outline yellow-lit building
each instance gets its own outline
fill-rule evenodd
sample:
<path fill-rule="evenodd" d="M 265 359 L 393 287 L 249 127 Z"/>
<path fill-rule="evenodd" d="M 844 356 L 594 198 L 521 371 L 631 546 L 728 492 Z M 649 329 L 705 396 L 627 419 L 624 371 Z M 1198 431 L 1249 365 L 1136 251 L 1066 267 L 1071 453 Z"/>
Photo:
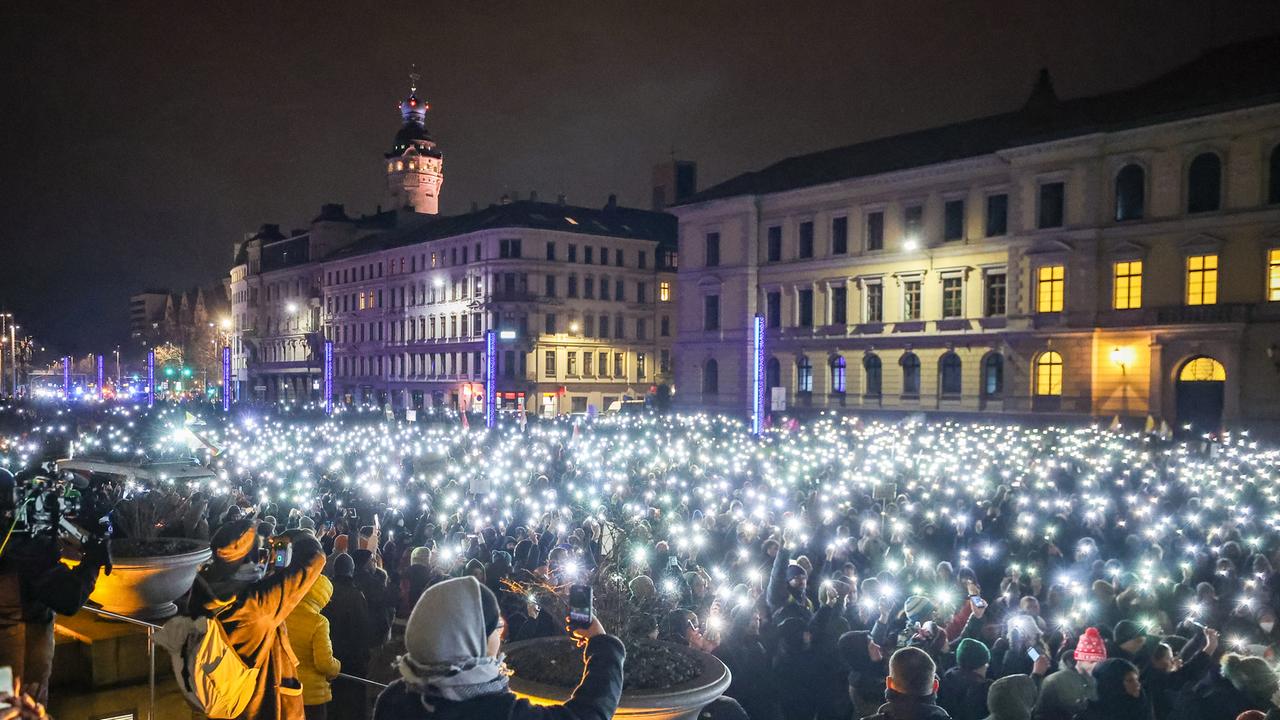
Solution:
<path fill-rule="evenodd" d="M 774 407 L 1066 416 L 1144 416 L 1207 428 L 1244 422 L 1257 426 L 1280 421 L 1280 74 L 1274 70 L 1280 39 L 1270 38 L 1216 49 L 1141 86 L 1101 96 L 1060 100 L 1043 72 L 1024 107 L 1012 112 L 791 158 L 709 188 L 670 210 L 679 216 L 677 398 L 680 404 L 745 414 L 751 406 L 750 321 L 757 313 L 766 321 L 766 404 Z"/>

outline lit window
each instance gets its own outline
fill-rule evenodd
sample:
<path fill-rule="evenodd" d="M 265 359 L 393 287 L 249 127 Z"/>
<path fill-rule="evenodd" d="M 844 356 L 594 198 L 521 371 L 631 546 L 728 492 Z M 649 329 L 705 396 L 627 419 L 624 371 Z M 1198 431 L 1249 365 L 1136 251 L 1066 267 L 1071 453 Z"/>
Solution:
<path fill-rule="evenodd" d="M 388 172 L 390 172 L 394 171 L 395 167 L 394 163 L 390 162 L 388 164 Z"/>
<path fill-rule="evenodd" d="M 921 316 L 921 281 L 917 280 L 905 281 L 903 287 L 903 298 L 904 320 L 919 320 Z"/>
<path fill-rule="evenodd" d="M 1179 375 L 1179 380 L 1185 382 L 1225 382 L 1225 368 L 1221 363 L 1212 358 L 1206 357 L 1198 357 L 1184 365 Z"/>
<path fill-rule="evenodd" d="M 1216 305 L 1217 297 L 1218 273 L 1218 255 L 1200 255 L 1188 257 L 1187 262 L 1187 290 L 1186 301 L 1188 305 Z"/>
<path fill-rule="evenodd" d="M 412 170 L 416 169 L 415 163 L 411 160 L 408 164 L 408 169 Z"/>
<path fill-rule="evenodd" d="M 1114 282 L 1113 305 L 1114 309 L 1136 309 L 1141 307 L 1142 271 L 1142 261 L 1124 261 L 1114 263 Z"/>
<path fill-rule="evenodd" d="M 845 359 L 840 356 L 835 356 L 831 361 L 832 385 L 832 392 L 842 394 L 846 393 L 847 377 L 846 373 L 847 368 Z"/>
<path fill-rule="evenodd" d="M 1043 313 L 1054 312 L 1061 312 L 1063 308 L 1063 295 L 1064 289 L 1065 267 L 1061 265 L 1039 267 L 1037 277 L 1037 312 Z"/>
<path fill-rule="evenodd" d="M 1267 297 L 1269 301 L 1280 301 L 1280 248 L 1274 248 L 1269 250 L 1268 257 L 1268 292 Z"/>
<path fill-rule="evenodd" d="M 397 161 L 396 165 L 396 169 L 399 170 L 403 170 L 404 168 L 404 162 L 402 161 Z"/>
<path fill-rule="evenodd" d="M 670 282 L 662 281 L 659 286 L 659 300 L 662 302 L 666 302 L 670 301 Z"/>
<path fill-rule="evenodd" d="M 1062 357 L 1056 352 L 1049 351 L 1041 354 L 1036 361 L 1035 386 L 1035 394 L 1039 396 L 1062 396 L 1062 382 L 1063 364 Z"/>

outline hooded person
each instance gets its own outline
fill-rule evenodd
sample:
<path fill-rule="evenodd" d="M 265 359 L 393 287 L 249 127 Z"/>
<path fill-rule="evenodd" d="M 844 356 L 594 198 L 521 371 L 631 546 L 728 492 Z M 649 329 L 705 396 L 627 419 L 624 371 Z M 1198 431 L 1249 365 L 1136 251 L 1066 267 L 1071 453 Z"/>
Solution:
<path fill-rule="evenodd" d="M 1138 668 L 1128 660 L 1117 658 L 1110 658 L 1096 665 L 1092 673 L 1097 682 L 1097 699 L 1090 701 L 1085 711 L 1077 715 L 1078 720 L 1152 720 L 1154 713 L 1151 701 L 1140 683 Z"/>
<path fill-rule="evenodd" d="M 992 655 L 985 644 L 976 639 L 965 638 L 956 646 L 955 657 L 956 665 L 945 672 L 940 680 L 936 702 L 956 720 L 980 720 L 988 714 L 988 695 L 991 682 L 987 677 L 987 669 Z"/>
<path fill-rule="evenodd" d="M 861 717 L 872 712 L 883 701 L 887 666 L 880 647 L 873 642 L 868 631 L 850 631 L 841 636 L 837 643 L 839 656 L 848 669 L 847 687 L 849 695 L 855 706 L 856 716 Z"/>
<path fill-rule="evenodd" d="M 339 553 L 331 558 L 333 570 L 332 583 L 332 597 L 322 613 L 330 622 L 330 636 L 334 655 L 346 674 L 362 677 L 367 676 L 369 661 L 369 641 L 371 622 L 365 597 L 354 581 L 354 561 L 349 554 Z M 329 720 L 345 720 L 349 718 L 363 718 L 367 710 L 366 690 L 363 684 L 351 681 L 339 681 L 332 684 L 332 701 L 329 706 Z"/>
<path fill-rule="evenodd" d="M 731 675 L 730 687 L 724 692 L 739 702 L 749 717 L 755 720 L 775 720 L 780 717 L 775 677 L 770 667 L 769 658 L 761 640 L 760 633 L 764 612 L 752 604 L 743 604 L 733 608 L 729 615 L 729 623 L 722 641 L 713 653 L 729 668 Z"/>
<path fill-rule="evenodd" d="M 259 540 L 254 520 L 240 520 L 220 526 L 210 540 L 214 560 L 198 574 L 190 594 L 187 611 L 193 617 L 214 617 L 221 623 L 230 646 L 247 665 L 258 670 L 252 700 L 238 720 L 282 720 L 304 716 L 304 705 L 297 665 L 288 646 L 286 620 L 322 574 L 325 558 L 318 540 L 305 532 L 291 532 L 292 556 L 290 564 L 265 575 L 256 561 Z"/>
<path fill-rule="evenodd" d="M 1038 689 L 1035 680 L 1029 675 L 1020 674 L 1003 677 L 992 683 L 987 696 L 987 704 L 990 714 L 983 720 L 1030 720 L 1037 700 Z"/>
<path fill-rule="evenodd" d="M 377 697 L 373 720 L 420 720 L 442 718 L 461 720 L 499 718 L 510 720 L 607 720 L 614 715 L 621 693 L 625 651 L 620 639 L 607 635 L 595 617 L 588 628 L 574 631 L 584 648 L 585 670 L 578 685 L 564 705 L 536 706 L 525 699 L 516 697 L 508 688 L 508 673 L 499 650 L 504 628 L 495 595 L 473 577 L 466 576 L 437 583 L 423 593 L 411 614 L 405 630 L 406 653 L 396 660 L 400 676 Z"/>
<path fill-rule="evenodd" d="M 1274 706 L 1271 700 L 1278 688 L 1276 675 L 1265 659 L 1227 652 L 1190 691 L 1179 696 L 1177 707 L 1171 716 L 1177 720 L 1231 720 L 1247 710 L 1271 711 Z"/>
<path fill-rule="evenodd" d="M 341 663 L 335 658 L 331 641 L 329 620 L 321 614 L 333 595 L 333 582 L 322 575 L 286 620 L 287 636 L 294 655 L 298 660 L 298 675 L 302 684 L 304 705 L 307 719 L 325 720 L 325 705 L 333 699 L 330 682 L 341 671 Z"/>

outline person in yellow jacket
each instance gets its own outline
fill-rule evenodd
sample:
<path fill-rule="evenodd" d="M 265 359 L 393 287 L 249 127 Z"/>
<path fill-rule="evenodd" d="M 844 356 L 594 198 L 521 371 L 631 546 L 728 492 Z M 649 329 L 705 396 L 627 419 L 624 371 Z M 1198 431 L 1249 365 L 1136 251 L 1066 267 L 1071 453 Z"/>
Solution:
<path fill-rule="evenodd" d="M 337 676 L 342 665 L 334 656 L 331 642 L 329 620 L 321 614 L 333 595 L 333 585 L 329 578 L 321 576 L 286 619 L 288 640 L 298 660 L 298 676 L 301 681 L 305 715 L 306 720 L 326 720 L 326 704 L 333 698 L 329 681 Z"/>

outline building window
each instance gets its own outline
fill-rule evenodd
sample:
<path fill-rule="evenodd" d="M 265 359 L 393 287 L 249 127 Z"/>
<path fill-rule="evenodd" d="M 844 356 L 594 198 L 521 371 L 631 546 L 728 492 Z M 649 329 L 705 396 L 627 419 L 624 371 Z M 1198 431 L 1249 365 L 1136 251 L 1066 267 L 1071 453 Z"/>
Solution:
<path fill-rule="evenodd" d="M 883 285 L 879 282 L 875 282 L 866 284 L 866 295 L 865 300 L 866 304 L 864 316 L 867 323 L 878 323 L 883 322 Z"/>
<path fill-rule="evenodd" d="M 546 260 L 551 261 L 556 260 L 556 247 L 554 242 L 547 242 L 546 247 Z M 479 260 L 479 253 L 477 250 L 477 260 Z"/>
<path fill-rule="evenodd" d="M 710 267 L 718 266 L 720 263 L 720 237 L 719 233 L 707 233 L 705 237 L 705 266 Z M 588 262 L 590 262 L 589 256 L 590 248 L 587 248 L 588 254 Z"/>
<path fill-rule="evenodd" d="M 807 356 L 802 355 L 797 360 L 797 393 L 812 393 L 813 389 L 813 370 L 811 362 Z"/>
<path fill-rule="evenodd" d="M 546 350 L 544 357 L 544 372 L 547 377 L 555 378 L 557 374 L 556 371 L 556 354 L 554 350 Z"/>
<path fill-rule="evenodd" d="M 994 194 L 987 196 L 986 204 L 986 224 L 985 233 L 986 237 L 1004 236 L 1007 232 L 1008 194 Z"/>
<path fill-rule="evenodd" d="M 1268 301 L 1280 301 L 1280 248 L 1272 248 L 1268 252 L 1267 297 Z"/>
<path fill-rule="evenodd" d="M 781 291 L 770 291 L 766 293 L 766 325 L 770 328 L 776 328 L 781 327 Z"/>
<path fill-rule="evenodd" d="M 767 262 L 777 262 L 781 261 L 782 249 L 782 228 L 779 226 L 770 226 L 767 231 Z"/>
<path fill-rule="evenodd" d="M 602 339 L 608 339 L 610 336 L 610 321 L 608 315 L 599 315 L 599 337 Z"/>
<path fill-rule="evenodd" d="M 670 283 L 667 281 L 663 281 L 659 283 L 659 302 L 669 302 L 671 298 L 671 292 Z"/>
<path fill-rule="evenodd" d="M 812 327 L 814 323 L 813 310 L 813 289 L 802 289 L 797 292 L 797 324 L 801 327 Z"/>
<path fill-rule="evenodd" d="M 947 352 L 940 357 L 939 364 L 939 372 L 940 394 L 945 397 L 959 397 L 962 392 L 962 365 L 959 356 L 954 352 Z"/>
<path fill-rule="evenodd" d="M 988 398 L 1001 396 L 1003 391 L 1003 357 L 998 353 L 991 353 L 983 360 L 983 394 Z"/>
<path fill-rule="evenodd" d="M 1137 309 L 1141 307 L 1142 282 L 1142 261 L 1123 261 L 1114 263 L 1113 279 L 1113 309 Z"/>
<path fill-rule="evenodd" d="M 704 297 L 704 330 L 711 331 L 720 329 L 720 299 L 718 295 L 708 295 Z"/>
<path fill-rule="evenodd" d="M 572 298 L 578 298 L 578 277 L 572 274 L 568 276 L 567 293 L 567 297 Z"/>
<path fill-rule="evenodd" d="M 1129 164 L 1122 168 L 1116 176 L 1115 185 L 1115 221 L 1124 221 L 1141 219 L 1144 214 L 1145 175 L 1141 166 L 1134 164 Z"/>
<path fill-rule="evenodd" d="M 867 354 L 864 358 L 863 362 L 865 379 L 864 388 L 864 395 L 868 397 L 879 397 L 882 393 L 882 363 L 879 357 L 874 354 Z"/>
<path fill-rule="evenodd" d="M 866 217 L 866 249 L 869 251 L 875 251 L 882 250 L 884 246 L 884 215 L 883 211 L 869 212 Z"/>
<path fill-rule="evenodd" d="M 1064 220 L 1065 186 L 1063 182 L 1048 182 L 1039 185 L 1038 228 L 1042 229 L 1062 227 Z"/>
<path fill-rule="evenodd" d="M 781 387 L 781 368 L 780 361 L 775 357 L 770 357 L 766 367 L 766 385 L 770 388 Z"/>
<path fill-rule="evenodd" d="M 608 365 L 609 353 L 603 351 L 598 353 L 597 369 L 600 377 L 606 377 L 608 374 Z"/>
<path fill-rule="evenodd" d="M 702 378 L 702 393 L 705 398 L 710 398 L 718 395 L 718 362 L 714 359 L 708 359 L 704 364 Z"/>
<path fill-rule="evenodd" d="M 847 324 L 847 288 L 843 285 L 831 287 L 830 298 L 831 305 L 830 312 L 830 324 L 835 325 L 843 325 Z"/>
<path fill-rule="evenodd" d="M 984 295 L 984 315 L 989 317 L 994 316 L 1001 316 L 1006 313 L 1007 305 L 1007 276 L 1005 271 L 999 272 L 990 272 L 986 274 L 985 279 L 986 285 Z"/>
<path fill-rule="evenodd" d="M 1039 313 L 1059 312 L 1063 311 L 1064 299 L 1065 267 L 1061 265 L 1053 265 L 1051 266 L 1041 266 L 1037 272 L 1037 301 L 1036 308 Z"/>
<path fill-rule="evenodd" d="M 637 296 L 637 303 L 647 303 L 647 284 L 644 282 L 637 282 L 636 286 Z M 602 291 L 602 297 L 605 295 Z"/>
<path fill-rule="evenodd" d="M 582 356 L 583 374 L 584 377 L 594 377 L 594 354 L 589 351 L 585 351 Z"/>
<path fill-rule="evenodd" d="M 920 205 L 911 205 L 904 208 L 903 215 L 904 237 L 909 241 L 921 241 L 923 226 L 923 207 Z"/>
<path fill-rule="evenodd" d="M 1194 255 L 1187 258 L 1187 291 L 1186 301 L 1188 305 L 1215 305 L 1217 301 L 1218 269 L 1218 255 Z"/>
<path fill-rule="evenodd" d="M 1188 213 L 1195 213 L 1215 211 L 1219 209 L 1221 200 L 1221 161 L 1216 153 L 1201 153 L 1191 162 L 1188 172 L 1188 185 L 1187 208 Z"/>
<path fill-rule="evenodd" d="M 1269 163 L 1269 181 L 1268 204 L 1280 204 L 1280 145 L 1278 145 L 1270 152 Z"/>
<path fill-rule="evenodd" d="M 798 253 L 800 258 L 812 258 L 814 254 L 814 224 L 811 220 L 799 223 L 798 248 Z"/>
<path fill-rule="evenodd" d="M 665 374 L 670 372 L 670 351 L 666 349 L 661 349 L 659 357 L 659 373 Z"/>
<path fill-rule="evenodd" d="M 578 253 L 577 252 L 578 248 L 576 244 L 569 243 L 568 248 L 568 253 L 567 258 L 568 262 L 577 262 Z"/>
<path fill-rule="evenodd" d="M 548 297 L 556 297 L 556 276 L 552 275 L 547 275 L 545 279 L 545 295 Z"/>
<path fill-rule="evenodd" d="M 660 335 L 663 337 L 670 337 L 670 317 L 664 314 L 660 319 Z"/>
<path fill-rule="evenodd" d="M 626 356 L 621 352 L 614 352 L 614 377 L 623 379 L 626 377 L 624 360 Z"/>
<path fill-rule="evenodd" d="M 554 334 L 557 332 L 556 325 L 557 318 L 555 313 L 547 313 L 545 316 L 545 330 L 546 334 Z"/>
<path fill-rule="evenodd" d="M 943 305 L 942 318 L 959 318 L 963 316 L 963 282 L 962 277 L 945 277 L 942 282 Z"/>
<path fill-rule="evenodd" d="M 944 241 L 962 240 L 964 236 L 964 200 L 958 199 L 944 202 Z"/>
<path fill-rule="evenodd" d="M 500 245 L 499 258 L 506 259 L 513 259 L 521 257 L 521 239 L 500 239 Z M 452 264 L 456 264 L 456 248 L 453 249 L 455 257 Z"/>
<path fill-rule="evenodd" d="M 636 318 L 636 339 L 641 340 L 647 340 L 647 324 L 645 318 Z"/>
<path fill-rule="evenodd" d="M 584 264 L 593 264 L 594 260 L 594 246 L 584 246 L 583 250 L 584 254 Z"/>
<path fill-rule="evenodd" d="M 918 397 L 920 393 L 920 360 L 914 352 L 907 352 L 899 359 L 902 370 L 902 396 L 908 398 Z"/>
<path fill-rule="evenodd" d="M 645 353 L 636 353 L 636 360 L 637 380 L 643 380 L 647 378 L 646 357 Z"/>
<path fill-rule="evenodd" d="M 614 319 L 614 337 L 617 339 L 622 339 L 625 337 L 624 324 L 624 319 L 622 315 L 616 315 Z"/>
<path fill-rule="evenodd" d="M 1062 392 L 1062 385 L 1063 363 L 1061 355 L 1052 351 L 1047 351 L 1038 356 L 1035 363 L 1035 396 L 1060 396 Z"/>
<path fill-rule="evenodd" d="M 834 255 L 848 254 L 848 218 L 844 216 L 832 218 L 832 245 L 831 250 Z"/>
<path fill-rule="evenodd" d="M 578 373 L 578 352 L 570 350 L 566 352 L 567 358 L 567 376 L 576 377 Z"/>
<path fill-rule="evenodd" d="M 903 319 L 908 321 L 919 320 L 921 316 L 922 304 L 921 290 L 922 286 L 922 281 L 918 280 L 907 280 L 903 282 Z"/>
<path fill-rule="evenodd" d="M 584 299 L 594 299 L 595 295 L 595 278 L 591 276 L 585 276 L 583 279 L 583 295 Z"/>
<path fill-rule="evenodd" d="M 662 257 L 666 259 L 665 267 L 672 270 L 676 269 L 678 256 L 674 250 L 666 250 L 662 252 Z M 647 251 L 639 251 L 637 259 L 638 261 L 637 267 L 640 269 L 647 269 Z"/>
<path fill-rule="evenodd" d="M 832 393 L 842 395 L 846 392 L 847 382 L 847 375 L 846 360 L 841 356 L 837 355 L 830 358 L 831 385 Z"/>
<path fill-rule="evenodd" d="M 620 249 L 615 249 L 615 266 L 620 267 L 624 267 L 624 254 L 623 250 L 619 248 Z"/>

